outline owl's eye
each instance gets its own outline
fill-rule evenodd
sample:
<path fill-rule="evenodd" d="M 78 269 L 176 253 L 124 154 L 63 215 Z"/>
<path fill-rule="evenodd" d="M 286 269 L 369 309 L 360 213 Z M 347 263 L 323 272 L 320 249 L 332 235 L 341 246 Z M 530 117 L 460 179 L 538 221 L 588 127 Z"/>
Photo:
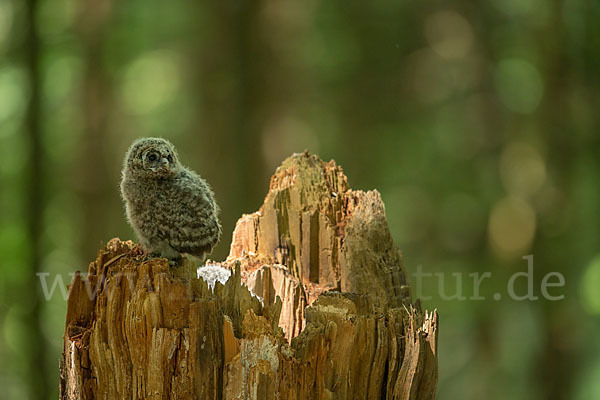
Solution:
<path fill-rule="evenodd" d="M 148 161 L 153 162 L 155 162 L 157 159 L 157 155 L 153 153 L 152 153 L 147 156 Z"/>

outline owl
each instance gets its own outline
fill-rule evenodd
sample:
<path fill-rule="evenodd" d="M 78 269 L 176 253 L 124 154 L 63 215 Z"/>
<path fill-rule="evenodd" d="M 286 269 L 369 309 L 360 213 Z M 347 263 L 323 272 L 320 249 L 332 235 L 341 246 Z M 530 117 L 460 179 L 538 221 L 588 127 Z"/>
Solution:
<path fill-rule="evenodd" d="M 173 262 L 179 259 L 183 253 L 203 259 L 210 253 L 220 238 L 222 230 L 218 217 L 220 211 L 210 187 L 206 181 L 193 171 L 181 165 L 175 147 L 167 140 L 160 138 L 142 138 L 135 141 L 130 147 L 125 156 L 120 187 L 125 206 L 127 219 L 147 252 L 153 256 L 166 258 Z"/>

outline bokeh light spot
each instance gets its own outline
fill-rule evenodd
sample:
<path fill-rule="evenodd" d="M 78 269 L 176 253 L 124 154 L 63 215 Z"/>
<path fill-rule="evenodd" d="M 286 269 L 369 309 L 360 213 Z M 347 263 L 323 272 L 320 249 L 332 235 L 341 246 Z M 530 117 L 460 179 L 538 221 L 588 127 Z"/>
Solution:
<path fill-rule="evenodd" d="M 544 89 L 544 85 L 540 74 L 536 68 L 529 62 L 521 59 L 506 59 L 499 62 L 496 69 L 494 78 L 496 90 L 500 99 L 505 106 L 510 110 L 517 113 L 526 114 L 532 113 L 537 108 L 541 101 Z"/>
<path fill-rule="evenodd" d="M 0 70 L 0 122 L 3 122 L 12 117 L 23 112 L 26 102 L 26 96 L 25 92 L 26 84 L 24 73 L 21 69 L 14 67 L 6 67 L 1 69 Z M 0 132 L 0 137 L 3 135 Z"/>
<path fill-rule="evenodd" d="M 157 51 L 149 53 L 143 55 L 129 64 L 126 68 L 122 90 L 122 97 L 125 109 L 134 114 L 142 115 L 150 113 L 167 104 L 173 100 L 180 86 L 179 69 L 176 61 L 177 55 L 167 51 Z"/>
<path fill-rule="evenodd" d="M 66 31 L 74 22 L 78 6 L 81 4 L 76 0 L 44 0 L 40 2 L 38 9 L 37 22 L 38 29 L 42 36 L 47 36 L 60 34 Z"/>
<path fill-rule="evenodd" d="M 0 171 L 5 179 L 8 178 L 18 180 L 20 175 L 26 167 L 29 160 L 29 155 L 26 150 L 26 143 L 15 133 L 20 132 L 18 128 L 12 129 L 5 124 L 0 131 L 5 129 L 14 134 L 6 137 L 0 137 Z M 8 188 L 4 188 L 2 195 L 6 195 L 8 193 L 15 193 L 14 186 L 9 186 Z"/>
<path fill-rule="evenodd" d="M 408 88 L 413 91 L 416 99 L 425 104 L 431 104 L 440 103 L 450 98 L 455 94 L 460 94 L 474 89 L 478 86 L 482 76 L 482 70 L 480 60 L 476 57 L 469 57 L 456 61 L 444 60 L 430 48 L 426 47 L 411 54 L 407 59 L 404 80 Z"/>
<path fill-rule="evenodd" d="M 14 306 L 9 308 L 5 315 L 3 323 L 3 332 L 4 342 L 7 346 L 10 349 L 14 352 L 21 352 L 25 348 L 27 348 L 27 341 L 28 335 L 24 325 L 23 312 L 19 306 Z"/>
<path fill-rule="evenodd" d="M 13 9 L 10 1 L 0 1 L 0 51 L 4 44 L 8 39 L 11 31 L 13 19 Z"/>
<path fill-rule="evenodd" d="M 510 196 L 501 200 L 494 206 L 490 215 L 488 227 L 489 239 L 493 248 L 500 256 L 508 258 L 519 257 L 523 256 L 529 248 L 534 238 L 536 227 L 536 217 L 535 213 L 528 203 L 514 196 Z"/>
<path fill-rule="evenodd" d="M 0 239 L 4 246 L 3 256 L 6 266 L 1 272 L 0 277 L 8 287 L 18 287 L 24 284 L 28 278 L 24 268 L 28 260 L 23 257 L 27 250 L 27 236 L 26 227 L 16 222 L 10 221 L 10 223 L 4 223 L 0 230 Z M 3 201 L 3 205 L 17 201 L 13 199 L 9 202 Z"/>
<path fill-rule="evenodd" d="M 457 59 L 465 57 L 471 48 L 474 38 L 470 24 L 463 16 L 453 11 L 440 11 L 432 15 L 426 19 L 424 29 L 426 38 L 434 52 L 443 58 L 450 59 Z"/>
<path fill-rule="evenodd" d="M 542 186 L 546 179 L 546 166 L 542 157 L 535 147 L 527 143 L 521 142 L 514 142 L 507 145 L 503 151 L 500 160 L 500 175 L 506 189 L 511 194 L 522 197 L 529 197 L 537 192 Z"/>
<path fill-rule="evenodd" d="M 530 13 L 534 10 L 534 6 L 538 6 L 539 1 L 535 0 L 492 0 L 493 5 L 500 11 L 509 16 L 522 16 L 526 15 Z"/>
<path fill-rule="evenodd" d="M 72 56 L 64 56 L 52 60 L 44 71 L 44 89 L 43 94 L 47 99 L 48 103 L 54 106 L 67 98 L 72 93 L 76 90 L 77 84 L 81 75 L 82 63 L 80 58 Z"/>
<path fill-rule="evenodd" d="M 580 299 L 583 307 L 589 314 L 596 315 L 600 315 L 600 255 L 597 255 L 589 264 L 586 268 L 581 278 L 580 285 Z"/>
<path fill-rule="evenodd" d="M 407 67 L 409 74 L 408 80 L 411 84 L 417 99 L 423 103 L 430 104 L 440 102 L 450 96 L 455 85 L 455 79 L 450 73 L 448 69 L 440 59 L 431 49 L 427 48 L 416 52 L 411 55 L 408 60 Z"/>

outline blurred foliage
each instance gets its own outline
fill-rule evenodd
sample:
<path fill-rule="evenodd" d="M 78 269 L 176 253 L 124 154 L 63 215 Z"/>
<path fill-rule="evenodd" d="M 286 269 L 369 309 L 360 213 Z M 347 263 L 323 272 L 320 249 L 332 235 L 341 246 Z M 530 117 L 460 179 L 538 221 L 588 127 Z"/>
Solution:
<path fill-rule="evenodd" d="M 600 140 L 600 3 L 593 0 L 495 0 L 446 2 L 274 0 L 201 2 L 142 0 L 0 0 L 0 376 L 0 399 L 55 399 L 58 395 L 58 360 L 61 352 L 65 303 L 59 293 L 46 302 L 34 272 L 48 272 L 50 277 L 84 269 L 100 246 L 113 237 L 134 238 L 125 221 L 118 190 L 122 158 L 129 143 L 138 136 L 165 136 L 178 146 L 183 160 L 212 183 L 223 212 L 225 235 L 213 257 L 219 260 L 227 255 L 230 236 L 237 217 L 260 207 L 272 171 L 289 154 L 307 149 L 342 165 L 354 189 L 379 189 L 386 204 L 389 224 L 410 273 L 420 265 L 427 273 L 445 273 L 445 280 L 426 280 L 422 292 L 433 297 L 423 303 L 441 314 L 439 399 L 600 399 L 599 321 L 600 307 Z M 558 271 L 565 276 L 564 301 L 517 301 L 505 298 L 495 302 L 492 293 L 506 293 L 506 282 L 513 273 L 526 270 L 527 254 L 534 254 L 536 289 L 547 272 Z M 443 300 L 456 286 L 452 273 L 492 272 L 492 277 L 481 286 L 482 301 Z M 34 137 L 41 139 L 40 178 L 31 180 Z M 31 231 L 30 206 L 41 206 L 40 228 Z M 39 263 L 32 259 L 31 244 L 39 240 Z M 462 279 L 463 293 L 473 293 L 472 279 Z M 29 33 L 37 33 L 38 48 L 32 48 Z M 32 199 L 35 187 L 43 194 Z"/>

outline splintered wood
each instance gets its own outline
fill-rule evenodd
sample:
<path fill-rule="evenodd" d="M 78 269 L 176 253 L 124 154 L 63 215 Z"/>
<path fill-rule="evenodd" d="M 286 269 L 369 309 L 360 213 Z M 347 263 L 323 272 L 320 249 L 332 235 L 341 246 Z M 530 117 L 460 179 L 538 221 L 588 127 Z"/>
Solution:
<path fill-rule="evenodd" d="M 229 257 L 219 265 L 234 271 L 226 284 L 216 283 L 213 290 L 198 277 L 191 261 L 173 269 L 165 259 L 145 259 L 134 244 L 113 239 L 90 265 L 87 277 L 77 274 L 71 284 L 61 366 L 61 399 L 389 399 L 434 399 L 437 380 L 437 312 L 423 312 L 412 303 L 400 255 L 392 241 L 379 192 L 352 191 L 340 167 L 305 153 L 289 157 L 275 172 L 264 204 L 258 212 L 243 216 L 236 224 Z"/>

